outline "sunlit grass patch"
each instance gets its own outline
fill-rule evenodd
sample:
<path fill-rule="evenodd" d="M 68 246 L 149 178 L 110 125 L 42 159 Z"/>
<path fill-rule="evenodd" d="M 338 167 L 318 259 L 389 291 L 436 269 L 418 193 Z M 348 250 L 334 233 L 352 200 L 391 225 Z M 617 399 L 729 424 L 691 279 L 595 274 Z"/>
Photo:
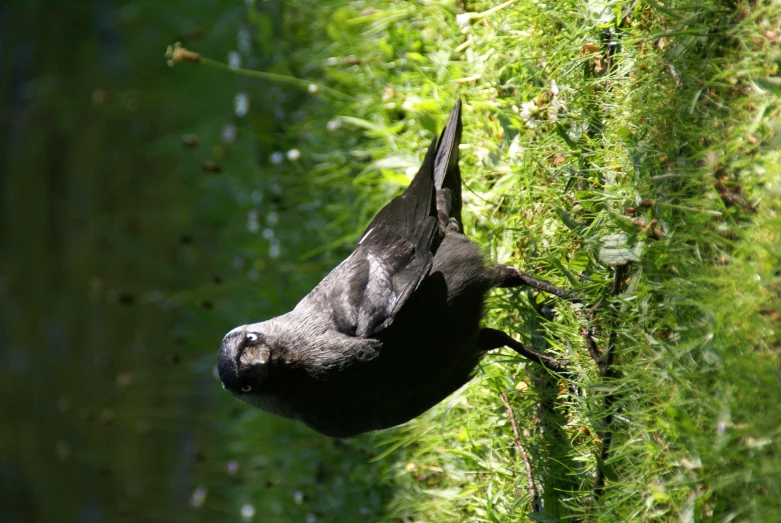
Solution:
<path fill-rule="evenodd" d="M 571 376 L 556 380 L 504 350 L 486 357 L 472 382 L 430 412 L 400 428 L 339 445 L 299 435 L 323 452 L 306 458 L 327 463 L 335 453 L 370 449 L 374 461 L 307 484 L 312 513 L 324 520 L 459 521 L 522 521 L 531 508 L 525 465 L 515 450 L 509 418 L 499 393 L 508 394 L 543 502 L 536 519 L 590 518 L 604 521 L 730 519 L 766 521 L 779 511 L 779 453 L 778 295 L 780 162 L 778 65 L 781 6 L 776 3 L 620 2 L 614 4 L 517 2 L 458 5 L 385 2 L 368 5 L 334 1 L 273 8 L 250 3 L 247 24 L 261 33 L 257 45 L 264 50 L 263 32 L 273 20 L 286 30 L 287 52 L 258 60 L 265 70 L 301 79 L 296 92 L 270 78 L 243 87 L 256 102 L 238 129 L 249 137 L 255 166 L 246 172 L 228 172 L 219 186 L 238 217 L 219 237 L 226 266 L 241 258 L 234 287 L 256 280 L 252 294 L 220 297 L 220 307 L 231 322 L 252 313 L 269 315 L 283 312 L 349 251 L 371 215 L 402 188 L 457 97 L 465 101 L 462 159 L 466 230 L 493 258 L 585 294 L 584 304 L 572 305 L 527 292 L 497 292 L 489 301 L 486 322 L 574 362 Z M 592 326 L 601 351 L 615 337 L 613 373 L 602 378 L 586 347 L 584 332 Z M 268 416 L 243 414 L 246 424 L 226 415 L 226 436 L 237 443 L 263 431 Z M 321 503 L 344 479 L 373 500 L 364 516 L 343 500 Z M 609 298 L 615 263 L 631 262 L 619 295 Z M 241 490 L 247 499 L 268 495 L 253 478 Z M 256 447 L 235 443 L 229 455 L 248 461 Z M 267 222 L 247 232 L 243 217 L 253 209 Z M 607 480 L 603 495 L 595 497 L 592 486 L 598 467 Z M 607 433 L 613 440 L 605 463 L 595 458 Z M 296 446 L 285 459 L 298 463 L 301 450 Z M 297 149 L 294 159 L 273 154 Z M 305 81 L 328 89 L 303 89 Z M 272 229 L 265 242 L 256 233 Z M 275 256 L 270 238 L 279 238 Z"/>

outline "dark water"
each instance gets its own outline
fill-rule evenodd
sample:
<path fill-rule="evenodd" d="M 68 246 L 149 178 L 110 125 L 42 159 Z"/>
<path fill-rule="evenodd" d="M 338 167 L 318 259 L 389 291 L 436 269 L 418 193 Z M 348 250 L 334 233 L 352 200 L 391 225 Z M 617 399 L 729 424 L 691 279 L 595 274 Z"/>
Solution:
<path fill-rule="evenodd" d="M 318 142 L 321 154 L 357 143 L 350 134 L 317 138 L 301 133 L 318 107 L 322 129 L 334 111 L 304 90 L 255 81 L 201 64 L 166 65 L 165 48 L 177 41 L 219 61 L 238 48 L 248 68 L 287 70 L 287 50 L 303 49 L 300 68 L 312 68 L 306 50 L 320 46 L 304 23 L 321 24 L 320 11 L 282 2 L 215 2 L 208 0 L 71 1 L 8 1 L 0 4 L 0 427 L 0 522 L 223 521 L 381 521 L 389 498 L 387 460 L 380 460 L 370 437 L 343 443 L 327 439 L 296 423 L 250 409 L 223 392 L 212 373 L 221 336 L 233 326 L 288 311 L 339 259 L 339 252 L 303 257 L 359 227 L 338 202 L 351 202 L 352 176 L 365 167 L 337 161 L 326 183 L 312 183 L 301 166 L 272 165 L 271 154 Z M 236 112 L 237 95 L 246 92 L 253 98 L 249 115 Z"/>
<path fill-rule="evenodd" d="M 177 292 L 206 282 L 208 255 L 200 252 L 189 221 L 191 190 L 180 174 L 181 130 L 217 104 L 204 99 L 201 113 L 189 86 L 199 81 L 198 72 L 171 75 L 162 54 L 175 37 L 202 38 L 199 32 L 217 13 L 204 2 L 170 3 L 155 10 L 146 2 L 119 4 L 97 0 L 93 2 L 21 2 L 0 4 L 0 394 L 0 522 L 112 521 L 121 516 L 145 520 L 183 520 L 194 487 L 187 466 L 198 457 L 192 431 L 207 400 L 202 374 L 190 372 L 197 359 L 178 330 Z M 205 82 L 200 82 L 201 95 L 216 95 Z"/>

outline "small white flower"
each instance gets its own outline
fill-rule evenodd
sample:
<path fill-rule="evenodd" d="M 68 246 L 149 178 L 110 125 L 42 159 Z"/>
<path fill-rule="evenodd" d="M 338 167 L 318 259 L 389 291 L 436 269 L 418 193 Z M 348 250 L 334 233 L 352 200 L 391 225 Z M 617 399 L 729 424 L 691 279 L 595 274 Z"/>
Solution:
<path fill-rule="evenodd" d="M 256 233 L 259 231 L 258 212 L 255 210 L 249 210 L 247 217 L 247 230 L 251 233 Z"/>
<path fill-rule="evenodd" d="M 231 460 L 227 463 L 226 467 L 226 471 L 228 475 L 232 476 L 236 476 L 239 470 L 239 463 L 235 460 Z"/>
<path fill-rule="evenodd" d="M 298 149 L 294 148 L 287 151 L 286 155 L 289 161 L 296 161 L 300 159 L 301 155 L 301 153 Z"/>
<path fill-rule="evenodd" d="M 250 102 L 249 97 L 245 92 L 240 92 L 235 96 L 234 101 L 234 112 L 237 117 L 244 117 L 248 113 L 250 106 Z"/>
<path fill-rule="evenodd" d="M 522 118 L 526 119 L 530 119 L 539 112 L 539 109 L 533 101 L 531 101 L 522 103 L 520 114 Z"/>
<path fill-rule="evenodd" d="M 555 80 L 551 78 L 551 93 L 552 93 L 554 97 L 559 95 L 560 91 L 558 86 Z"/>
<path fill-rule="evenodd" d="M 530 128 L 534 129 L 537 125 L 537 121 L 535 117 L 539 115 L 540 110 L 533 101 L 528 102 L 524 102 L 521 107 L 520 115 L 523 119 L 525 124 Z"/>
<path fill-rule="evenodd" d="M 256 510 L 254 506 L 250 504 L 244 504 L 241 509 L 241 515 L 244 520 L 252 520 L 256 514 Z"/>
<path fill-rule="evenodd" d="M 587 132 L 588 128 L 588 123 L 582 122 L 578 123 L 573 123 L 567 133 L 570 138 L 574 141 L 578 140 Z"/>
<path fill-rule="evenodd" d="M 305 496 L 303 492 L 299 490 L 296 490 L 294 494 L 294 499 L 295 503 L 300 505 L 304 502 Z"/>
<path fill-rule="evenodd" d="M 269 228 L 265 228 L 262 233 L 262 236 L 266 239 L 270 239 L 274 237 L 274 233 L 273 229 Z"/>
<path fill-rule="evenodd" d="M 273 259 L 279 258 L 280 252 L 280 240 L 276 237 L 270 239 L 269 252 L 269 256 Z"/>
<path fill-rule="evenodd" d="M 239 69 L 241 66 L 241 55 L 236 51 L 230 51 L 228 55 L 228 64 L 231 69 Z"/>
<path fill-rule="evenodd" d="M 250 32 L 247 29 L 243 28 L 237 33 L 237 45 L 239 50 L 242 54 L 247 55 L 251 52 L 252 45 Z"/>
<path fill-rule="evenodd" d="M 319 91 L 319 87 L 315 84 L 310 83 L 307 88 L 308 92 L 312 94 L 316 93 Z"/>
<path fill-rule="evenodd" d="M 227 124 L 223 126 L 221 134 L 221 138 L 223 142 L 228 143 L 232 143 L 236 138 L 237 132 L 236 127 L 232 124 Z"/>
<path fill-rule="evenodd" d="M 272 153 L 269 158 L 270 163 L 277 165 L 281 163 L 284 161 L 285 155 L 284 153 L 280 151 L 275 151 L 277 152 Z"/>
<path fill-rule="evenodd" d="M 328 122 L 326 127 L 328 131 L 334 131 L 340 128 L 341 126 L 341 121 L 338 119 L 333 119 Z"/>
<path fill-rule="evenodd" d="M 548 115 L 551 122 L 557 122 L 564 119 L 567 108 L 564 104 L 559 98 L 553 98 L 550 104 L 548 111 Z"/>
<path fill-rule="evenodd" d="M 469 12 L 465 12 L 467 13 L 462 13 L 457 15 L 457 24 L 462 30 L 462 32 L 470 26 L 472 21 L 473 13 Z"/>
<path fill-rule="evenodd" d="M 277 224 L 279 220 L 279 216 L 277 212 L 271 212 L 267 215 L 266 220 L 267 224 L 272 226 Z"/>
<path fill-rule="evenodd" d="M 208 491 L 205 487 L 199 486 L 193 492 L 190 499 L 190 505 L 195 508 L 201 508 L 207 499 Z"/>

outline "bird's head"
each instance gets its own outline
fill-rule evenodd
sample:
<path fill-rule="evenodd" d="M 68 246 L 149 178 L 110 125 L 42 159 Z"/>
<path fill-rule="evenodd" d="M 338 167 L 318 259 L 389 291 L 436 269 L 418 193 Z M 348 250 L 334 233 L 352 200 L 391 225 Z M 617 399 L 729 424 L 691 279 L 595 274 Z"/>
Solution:
<path fill-rule="evenodd" d="M 238 398 L 250 404 L 256 404 L 254 400 L 261 391 L 265 380 L 268 375 L 272 352 L 263 329 L 263 322 L 239 327 L 230 331 L 223 339 L 218 356 L 217 369 L 221 383 L 226 390 Z"/>

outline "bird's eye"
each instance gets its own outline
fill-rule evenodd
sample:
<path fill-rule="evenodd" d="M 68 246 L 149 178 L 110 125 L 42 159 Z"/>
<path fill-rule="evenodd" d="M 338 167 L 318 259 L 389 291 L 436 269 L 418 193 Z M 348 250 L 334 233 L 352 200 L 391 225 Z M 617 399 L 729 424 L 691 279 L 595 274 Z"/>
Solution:
<path fill-rule="evenodd" d="M 245 385 L 241 387 L 241 391 L 246 393 L 251 391 L 252 389 L 253 388 L 249 385 Z"/>
<path fill-rule="evenodd" d="M 245 334 L 245 337 L 246 341 L 250 342 L 254 342 L 258 340 L 260 336 L 256 333 L 252 332 Z"/>

